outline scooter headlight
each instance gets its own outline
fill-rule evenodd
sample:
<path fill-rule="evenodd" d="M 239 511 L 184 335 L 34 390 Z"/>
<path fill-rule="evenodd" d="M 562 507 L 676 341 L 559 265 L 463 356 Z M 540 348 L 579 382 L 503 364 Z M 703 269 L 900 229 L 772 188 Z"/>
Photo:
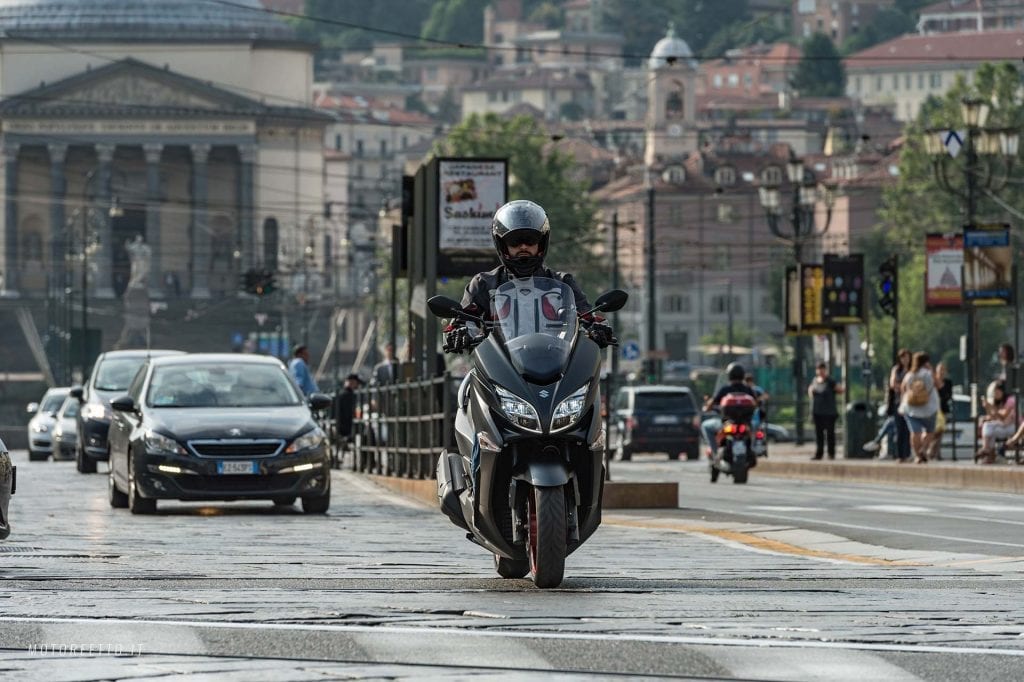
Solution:
<path fill-rule="evenodd" d="M 540 424 L 539 417 L 535 409 L 529 403 L 499 386 L 496 391 L 501 409 L 507 418 L 514 424 L 522 428 L 540 433 Z"/>
<path fill-rule="evenodd" d="M 583 386 L 558 404 L 553 415 L 551 425 L 551 430 L 556 431 L 567 428 L 578 421 L 584 408 L 589 388 L 589 382 Z"/>

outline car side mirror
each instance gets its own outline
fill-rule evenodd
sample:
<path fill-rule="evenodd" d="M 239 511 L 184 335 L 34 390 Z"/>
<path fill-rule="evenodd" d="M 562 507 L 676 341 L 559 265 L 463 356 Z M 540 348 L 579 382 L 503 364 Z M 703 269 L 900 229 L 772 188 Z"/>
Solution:
<path fill-rule="evenodd" d="M 83 400 L 84 392 L 82 386 L 73 386 L 69 392 L 69 396 L 76 399 L 80 402 L 84 401 Z"/>
<path fill-rule="evenodd" d="M 310 395 L 308 402 L 311 408 L 315 411 L 320 411 L 328 409 L 332 403 L 332 399 L 324 393 L 314 393 Z"/>
<path fill-rule="evenodd" d="M 37 413 L 39 409 L 39 403 L 35 402 L 30 402 L 26 408 L 26 412 L 33 415 Z"/>
<path fill-rule="evenodd" d="M 598 297 L 593 308 L 590 312 L 615 312 L 623 308 L 628 300 L 628 295 L 625 291 L 619 290 L 611 290 Z"/>
<path fill-rule="evenodd" d="M 127 395 L 122 395 L 112 400 L 110 405 L 112 410 L 120 412 L 131 413 L 136 412 L 136 405 L 133 399 Z"/>

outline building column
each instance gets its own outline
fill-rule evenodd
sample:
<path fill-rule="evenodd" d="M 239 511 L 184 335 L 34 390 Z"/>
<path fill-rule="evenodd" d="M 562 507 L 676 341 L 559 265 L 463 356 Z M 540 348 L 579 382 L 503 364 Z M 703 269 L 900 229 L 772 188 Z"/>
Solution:
<path fill-rule="evenodd" d="M 210 144 L 192 144 L 191 148 L 192 158 L 192 219 L 191 242 L 191 259 L 192 269 L 191 274 L 192 298 L 208 299 L 210 295 L 208 280 L 211 254 L 211 238 L 208 223 L 208 159 L 211 148 Z"/>
<path fill-rule="evenodd" d="M 116 145 L 112 144 L 97 144 L 95 147 L 98 161 L 97 176 L 97 187 L 94 217 L 99 228 L 98 245 L 95 256 L 89 259 L 96 263 L 95 297 L 103 299 L 114 298 L 113 281 L 113 258 L 114 250 L 112 225 L 110 211 L 112 204 L 112 163 Z"/>
<path fill-rule="evenodd" d="M 51 226 L 51 255 L 50 272 L 53 277 L 54 286 L 62 290 L 66 285 L 65 274 L 66 266 L 65 262 L 68 242 L 68 231 L 66 223 L 65 203 L 67 192 L 67 181 L 65 163 L 68 148 L 67 144 L 49 144 L 48 149 L 51 167 L 51 214 L 50 218 Z"/>
<path fill-rule="evenodd" d="M 242 254 L 242 271 L 256 266 L 257 262 L 255 247 L 256 242 L 254 228 L 254 166 L 256 149 L 254 145 L 238 145 L 239 163 L 237 197 L 239 221 L 238 228 Z"/>
<path fill-rule="evenodd" d="M 4 296 L 14 297 L 18 296 L 18 194 L 18 178 L 19 168 L 18 157 L 20 144 L 5 142 L 3 150 L 5 157 L 5 206 L 4 263 L 3 280 L 0 290 Z"/>
<path fill-rule="evenodd" d="M 163 297 L 163 273 L 161 231 L 161 181 L 160 166 L 163 149 L 163 144 L 156 143 L 143 145 L 147 171 L 146 214 L 145 240 L 151 251 L 149 289 L 150 297 Z"/>

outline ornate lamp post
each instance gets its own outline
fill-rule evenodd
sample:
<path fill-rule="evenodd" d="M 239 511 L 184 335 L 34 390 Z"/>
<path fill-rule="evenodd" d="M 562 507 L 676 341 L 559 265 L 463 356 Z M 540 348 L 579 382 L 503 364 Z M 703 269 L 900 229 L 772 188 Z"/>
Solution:
<path fill-rule="evenodd" d="M 969 226 L 975 223 L 979 193 L 992 194 L 1004 189 L 1018 153 L 1019 133 L 1016 129 L 986 127 L 990 110 L 986 102 L 977 98 L 964 98 L 961 102 L 961 115 L 965 126 L 964 137 L 961 141 L 957 132 L 946 129 L 928 129 L 924 138 L 925 149 L 931 158 L 936 183 L 945 191 L 961 199 L 963 203 L 964 223 Z M 978 324 L 977 309 L 970 304 L 967 308 L 968 319 L 967 350 L 967 378 L 969 386 L 976 386 L 979 380 Z M 957 154 L 951 143 L 962 143 L 962 153 Z"/>
<path fill-rule="evenodd" d="M 801 159 L 793 156 L 786 164 L 787 177 L 792 190 L 791 205 L 785 215 L 780 187 L 772 185 L 762 186 L 759 190 L 761 204 L 765 211 L 769 228 L 775 237 L 793 248 L 794 260 L 797 266 L 801 266 L 804 244 L 819 238 L 827 232 L 830 226 L 835 193 L 829 188 L 816 182 L 812 172 L 805 168 Z M 795 388 L 796 443 L 801 445 L 804 441 L 805 400 L 804 365 L 804 338 L 797 335 L 794 339 L 793 373 Z M 824 204 L 826 211 L 824 224 L 819 225 L 816 219 L 816 208 L 819 203 Z"/>

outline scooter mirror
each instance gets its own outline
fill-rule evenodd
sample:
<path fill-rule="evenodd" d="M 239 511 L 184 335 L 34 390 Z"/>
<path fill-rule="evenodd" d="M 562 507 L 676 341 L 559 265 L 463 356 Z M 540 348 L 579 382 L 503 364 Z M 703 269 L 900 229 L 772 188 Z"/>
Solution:
<path fill-rule="evenodd" d="M 443 296 L 438 295 L 431 298 L 427 301 L 427 305 L 431 313 L 438 317 L 448 319 L 459 319 L 464 321 L 481 322 L 480 318 L 469 314 L 464 311 L 459 303 L 453 299 Z"/>
<path fill-rule="evenodd" d="M 591 312 L 614 312 L 622 309 L 628 300 L 628 295 L 625 291 L 619 290 L 611 290 L 598 297 Z"/>

